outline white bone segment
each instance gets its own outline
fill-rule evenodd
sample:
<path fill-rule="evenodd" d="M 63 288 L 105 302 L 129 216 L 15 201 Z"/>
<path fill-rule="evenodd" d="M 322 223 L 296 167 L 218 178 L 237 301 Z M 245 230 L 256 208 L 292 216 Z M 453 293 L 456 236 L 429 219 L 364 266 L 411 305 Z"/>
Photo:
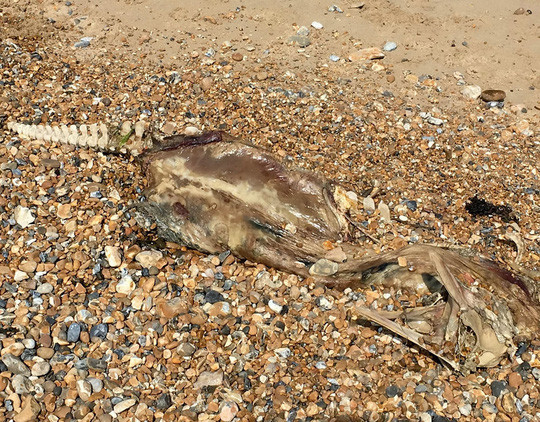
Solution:
<path fill-rule="evenodd" d="M 79 127 L 81 134 L 79 140 L 79 145 L 82 146 L 87 146 L 88 144 L 88 129 L 87 125 L 84 124 Z"/>
<path fill-rule="evenodd" d="M 91 147 L 97 147 L 98 143 L 98 126 L 95 124 L 93 124 L 89 126 L 89 127 L 91 135 L 88 140 L 88 146 Z"/>
<path fill-rule="evenodd" d="M 67 139 L 67 143 L 71 144 L 72 145 L 79 145 L 79 136 L 77 128 L 75 125 L 71 125 L 70 127 L 69 125 L 69 133 Z"/>
<path fill-rule="evenodd" d="M 99 127 L 100 131 L 102 135 L 98 140 L 98 147 L 102 149 L 106 149 L 109 143 L 108 132 L 107 128 L 105 124 L 100 124 Z"/>
<path fill-rule="evenodd" d="M 38 125 L 37 127 L 36 125 L 36 131 L 35 138 L 40 141 L 44 139 L 44 128 L 42 125 Z"/>
<path fill-rule="evenodd" d="M 120 134 L 123 137 L 130 133 L 130 132 L 132 129 L 131 122 L 127 121 L 126 121 L 122 124 Z"/>
<path fill-rule="evenodd" d="M 143 121 L 137 121 L 139 122 L 135 123 L 134 130 L 135 128 L 135 134 L 137 139 L 141 139 L 143 137 L 145 128 L 145 122 Z"/>
<path fill-rule="evenodd" d="M 31 125 L 29 128 L 29 132 L 28 134 L 30 139 L 36 139 L 37 126 L 35 125 Z"/>
<path fill-rule="evenodd" d="M 58 126 L 54 126 L 53 128 L 52 126 L 52 136 L 51 140 L 54 142 L 60 142 L 61 136 L 61 132 L 59 127 Z"/>
<path fill-rule="evenodd" d="M 69 129 L 66 125 L 62 125 L 60 128 L 62 132 L 62 138 L 63 138 L 62 142 L 66 143 L 70 142 L 69 141 L 70 134 Z"/>
<path fill-rule="evenodd" d="M 52 139 L 53 131 L 51 126 L 47 125 L 46 125 L 44 129 L 44 135 L 43 139 L 46 141 L 51 141 Z"/>

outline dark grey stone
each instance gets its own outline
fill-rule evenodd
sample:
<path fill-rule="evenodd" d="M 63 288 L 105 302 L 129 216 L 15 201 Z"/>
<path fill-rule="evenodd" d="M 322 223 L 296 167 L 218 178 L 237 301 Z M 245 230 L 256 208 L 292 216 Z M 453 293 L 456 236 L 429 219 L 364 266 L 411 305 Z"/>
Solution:
<path fill-rule="evenodd" d="M 81 332 L 81 328 L 79 324 L 77 323 L 72 323 L 69 327 L 67 331 L 67 341 L 73 343 L 79 341 L 80 334 Z"/>
<path fill-rule="evenodd" d="M 504 381 L 493 381 L 491 384 L 491 391 L 493 396 L 498 397 L 499 397 L 504 389 L 506 389 L 507 385 L 508 384 Z"/>
<path fill-rule="evenodd" d="M 93 326 L 90 330 L 90 337 L 91 339 L 98 338 L 102 340 L 104 340 L 105 339 L 108 332 L 108 325 L 104 323 L 103 323 Z"/>

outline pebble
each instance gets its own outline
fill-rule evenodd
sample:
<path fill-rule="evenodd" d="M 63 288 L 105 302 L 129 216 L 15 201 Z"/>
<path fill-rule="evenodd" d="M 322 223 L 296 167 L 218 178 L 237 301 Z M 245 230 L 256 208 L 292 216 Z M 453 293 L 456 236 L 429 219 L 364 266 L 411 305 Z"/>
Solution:
<path fill-rule="evenodd" d="M 275 354 L 280 357 L 285 359 L 290 357 L 292 354 L 291 350 L 288 348 L 278 348 L 276 349 L 275 350 Z"/>
<path fill-rule="evenodd" d="M 113 409 L 116 414 L 119 414 L 127 410 L 136 404 L 136 400 L 134 399 L 126 399 L 116 404 Z"/>
<path fill-rule="evenodd" d="M 338 62 L 340 59 L 341 58 L 337 55 L 334 54 L 330 55 L 329 59 L 333 62 Z"/>
<path fill-rule="evenodd" d="M 63 219 L 67 219 L 71 217 L 72 216 L 71 211 L 71 204 L 62 204 L 58 206 L 57 215 L 59 218 Z"/>
<path fill-rule="evenodd" d="M 91 377 L 90 377 L 85 380 L 91 385 L 92 391 L 94 393 L 98 393 L 102 391 L 103 387 L 103 383 L 100 379 Z"/>
<path fill-rule="evenodd" d="M 282 306 L 273 300 L 269 300 L 268 303 L 269 308 L 276 313 L 279 314 L 282 312 L 283 308 L 283 306 Z"/>
<path fill-rule="evenodd" d="M 20 357 L 23 352 L 25 348 L 24 344 L 19 342 L 16 342 L 6 347 L 1 350 L 2 354 L 2 355 L 9 354 L 10 354 L 16 357 Z"/>
<path fill-rule="evenodd" d="M 329 12 L 343 13 L 343 10 L 338 6 L 334 4 L 335 5 L 331 5 L 328 9 Z M 364 6 L 362 5 L 357 5 L 356 7 L 360 8 Z"/>
<path fill-rule="evenodd" d="M 316 303 L 318 307 L 325 311 L 327 311 L 333 308 L 333 303 L 325 297 L 323 296 L 321 296 L 316 299 Z"/>
<path fill-rule="evenodd" d="M 47 283 L 43 283 L 37 287 L 36 291 L 41 294 L 43 295 L 52 293 L 54 289 L 54 288 L 52 285 L 52 284 L 45 282 Z"/>
<path fill-rule="evenodd" d="M 465 86 L 461 91 L 461 94 L 465 97 L 469 99 L 475 100 L 479 98 L 482 92 L 482 88 L 476 85 L 467 85 L 469 86 Z"/>
<path fill-rule="evenodd" d="M 14 281 L 18 281 L 17 282 L 25 280 L 29 278 L 27 273 L 19 270 L 18 269 L 15 273 L 14 277 Z"/>
<path fill-rule="evenodd" d="M 434 116 L 431 116 L 427 118 L 427 122 L 433 125 L 437 126 L 441 126 L 445 123 L 444 122 L 442 119 L 433 117 Z"/>
<path fill-rule="evenodd" d="M 472 410 L 472 408 L 471 404 L 466 404 L 460 407 L 459 408 L 460 413 L 464 416 L 469 416 Z"/>
<path fill-rule="evenodd" d="M 387 41 L 383 47 L 383 51 L 388 51 L 386 52 L 392 51 L 396 49 L 397 49 L 397 43 L 392 41 L 389 41 L 388 43 Z"/>
<path fill-rule="evenodd" d="M 329 276 L 334 274 L 338 272 L 339 267 L 338 263 L 323 258 L 315 262 L 309 269 L 309 274 L 316 276 Z"/>
<path fill-rule="evenodd" d="M 330 250 L 325 254 L 325 258 L 331 261 L 339 263 L 345 262 L 347 260 L 347 256 L 346 254 L 341 247 L 337 247 Z"/>
<path fill-rule="evenodd" d="M 508 379 L 508 383 L 510 387 L 514 388 L 518 388 L 523 382 L 522 376 L 518 373 L 517 372 L 513 372 L 509 375 Z"/>
<path fill-rule="evenodd" d="M 101 372 L 103 372 L 107 370 L 107 363 L 104 359 L 88 358 L 87 363 L 88 361 L 88 368 Z"/>
<path fill-rule="evenodd" d="M 183 130 L 184 135 L 189 136 L 197 136 L 201 134 L 201 130 L 199 128 L 192 126 L 188 126 Z M 159 260 L 155 260 L 156 266 Z M 156 251 L 150 251 L 153 252 L 158 252 Z M 150 264 L 151 265 L 149 261 L 148 264 Z M 145 267 L 148 268 L 150 267 Z"/>
<path fill-rule="evenodd" d="M 203 90 L 204 91 L 208 91 L 214 84 L 214 79 L 211 77 L 206 77 L 202 79 L 201 83 L 201 87 Z"/>
<path fill-rule="evenodd" d="M 93 37 L 84 37 L 79 40 L 81 41 L 76 42 L 74 45 L 75 48 L 85 48 L 89 46 L 91 41 L 92 41 Z"/>
<path fill-rule="evenodd" d="M 243 60 L 244 58 L 244 57 L 241 53 L 237 52 L 236 52 L 232 54 L 232 58 L 233 60 L 238 62 Z"/>
<path fill-rule="evenodd" d="M 484 403 L 482 406 L 483 409 L 487 412 L 491 414 L 495 414 L 498 413 L 498 409 L 497 408 L 494 404 L 488 403 Z"/>
<path fill-rule="evenodd" d="M 181 343 L 176 349 L 177 351 L 181 356 L 188 357 L 193 355 L 197 349 L 193 344 L 189 343 Z"/>
<path fill-rule="evenodd" d="M 105 246 L 105 255 L 108 262 L 110 266 L 114 268 L 119 267 L 122 263 L 122 258 L 121 253 L 118 247 L 110 246 Z"/>
<path fill-rule="evenodd" d="M 13 389 L 14 389 L 15 393 L 20 395 L 24 394 L 28 394 L 32 386 L 28 378 L 22 375 L 14 375 L 11 381 Z"/>
<path fill-rule="evenodd" d="M 51 369 L 51 367 L 49 363 L 45 361 L 40 361 L 33 364 L 31 371 L 32 375 L 38 377 L 46 375 Z"/>
<path fill-rule="evenodd" d="M 312 27 L 318 30 L 322 29 L 323 28 L 323 24 L 319 22 L 315 21 L 314 20 L 311 24 Z"/>
<path fill-rule="evenodd" d="M 135 283 L 131 277 L 132 276 L 126 275 L 120 279 L 116 286 L 116 292 L 126 295 L 130 295 L 136 287 Z"/>
<path fill-rule="evenodd" d="M 79 339 L 81 331 L 81 326 L 77 323 L 73 323 L 68 327 L 67 334 L 67 341 L 73 343 L 74 343 L 80 340 Z"/>
<path fill-rule="evenodd" d="M 1 359 L 7 368 L 8 371 L 16 375 L 20 375 L 29 376 L 31 375 L 31 371 L 20 359 L 16 357 L 11 354 L 6 354 Z"/>
<path fill-rule="evenodd" d="M 19 205 L 15 208 L 14 213 L 14 218 L 15 220 L 23 229 L 26 228 L 35 221 L 35 218 L 32 213 L 30 209 Z"/>
<path fill-rule="evenodd" d="M 205 299 L 204 297 L 205 302 L 213 304 L 219 302 L 221 302 L 225 300 L 224 296 L 220 293 L 214 290 L 208 290 L 205 295 Z"/>
<path fill-rule="evenodd" d="M 296 33 L 297 35 L 307 37 L 310 33 L 310 29 L 305 26 L 300 26 Z"/>
<path fill-rule="evenodd" d="M 300 48 L 305 48 L 312 44 L 311 43 L 310 38 L 306 36 L 295 35 L 290 37 L 289 36 L 288 42 L 291 43 L 297 44 Z"/>
<path fill-rule="evenodd" d="M 399 390 L 397 386 L 393 385 L 392 385 L 386 388 L 386 394 L 389 398 L 397 396 L 399 394 Z"/>
<path fill-rule="evenodd" d="M 226 402 L 221 406 L 221 410 L 219 416 L 221 421 L 225 422 L 229 422 L 233 420 L 236 416 L 239 410 L 238 406 L 236 403 L 232 402 Z"/>
<path fill-rule="evenodd" d="M 223 381 L 223 371 L 212 372 L 208 371 L 203 371 L 199 376 L 197 380 L 192 386 L 196 389 L 201 389 L 205 387 L 213 387 L 222 385 Z"/>
<path fill-rule="evenodd" d="M 161 395 L 160 395 L 156 401 L 156 407 L 161 410 L 165 410 L 169 409 L 172 405 L 173 404 L 169 393 L 165 393 Z"/>
<path fill-rule="evenodd" d="M 37 263 L 34 261 L 24 261 L 19 267 L 20 270 L 27 273 L 32 273 L 36 270 L 37 266 Z"/>
<path fill-rule="evenodd" d="M 153 266 L 158 267 L 158 263 L 163 257 L 163 253 L 155 250 L 150 250 L 141 252 L 135 256 L 136 261 L 140 263 L 144 268 L 149 268 Z M 186 135 L 190 136 L 192 135 L 188 135 L 186 132 Z"/>
<path fill-rule="evenodd" d="M 488 102 L 499 102 L 503 101 L 506 97 L 506 93 L 504 91 L 500 90 L 484 90 L 483 92 L 482 90 L 480 97 L 483 101 Z"/>
<path fill-rule="evenodd" d="M 373 213 L 375 210 L 375 203 L 372 197 L 368 196 L 363 199 L 363 208 L 365 212 L 369 213 Z"/>
<path fill-rule="evenodd" d="M 359 50 L 350 54 L 348 58 L 350 62 L 357 62 L 370 60 L 381 59 L 385 57 L 385 56 L 381 49 L 375 47 L 367 48 Z"/>
<path fill-rule="evenodd" d="M 184 299 L 179 297 L 177 297 L 167 300 L 162 299 L 157 301 L 157 311 L 159 315 L 169 319 L 173 318 L 176 316 L 187 313 L 188 309 L 187 303 Z"/>
<path fill-rule="evenodd" d="M 102 324 L 94 325 L 90 330 L 90 337 L 91 339 L 96 338 L 102 339 L 102 340 L 106 338 L 108 332 L 108 328 L 107 324 Z"/>
<path fill-rule="evenodd" d="M 516 9 L 513 14 L 516 15 L 521 15 L 525 14 L 526 10 L 524 8 L 520 7 L 521 8 Z"/>
<path fill-rule="evenodd" d="M 88 381 L 84 380 L 79 380 L 76 382 L 76 386 L 79 397 L 84 401 L 87 402 L 90 398 L 92 394 L 92 387 L 90 383 Z"/>
<path fill-rule="evenodd" d="M 387 204 L 385 204 L 382 200 L 378 205 L 377 209 L 379 210 L 381 218 L 384 222 L 389 223 L 391 222 L 391 217 L 390 210 Z"/>
<path fill-rule="evenodd" d="M 38 416 L 41 411 L 41 407 L 34 397 L 29 395 L 24 399 L 24 403 L 20 412 L 13 418 L 14 422 L 31 422 L 36 421 Z"/>
<path fill-rule="evenodd" d="M 37 355 L 42 358 L 45 359 L 51 359 L 54 354 L 54 349 L 46 347 L 41 347 L 37 349 Z"/>
<path fill-rule="evenodd" d="M 35 340 L 31 338 L 26 338 L 28 339 L 23 339 L 22 342 L 23 346 L 27 349 L 34 349 L 36 346 L 36 342 Z"/>

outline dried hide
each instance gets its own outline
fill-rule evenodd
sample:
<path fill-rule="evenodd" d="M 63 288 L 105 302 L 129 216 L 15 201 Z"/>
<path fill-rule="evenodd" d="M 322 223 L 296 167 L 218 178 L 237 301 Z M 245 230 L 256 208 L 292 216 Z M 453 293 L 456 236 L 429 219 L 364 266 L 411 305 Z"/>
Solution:
<path fill-rule="evenodd" d="M 232 139 L 216 132 L 197 137 L 173 136 L 142 156 L 143 166 L 150 178 L 146 201 L 138 206 L 146 221 L 155 222 L 163 238 L 209 253 L 218 253 L 227 250 L 242 258 L 306 277 L 310 276 L 336 287 L 361 289 L 371 284 L 413 289 L 429 298 L 422 306 L 396 312 L 381 312 L 357 305 L 350 309 L 353 315 L 375 322 L 419 345 L 440 358 L 454 368 L 465 372 L 480 367 L 494 366 L 514 350 L 516 341 L 540 335 L 540 305 L 534 290 L 534 281 L 516 276 L 490 262 L 477 258 L 467 258 L 449 250 L 427 246 L 410 246 L 398 251 L 376 255 L 346 242 L 341 243 L 339 253 L 328 251 L 325 244 L 347 240 L 347 221 L 336 205 L 333 186 L 310 172 L 289 168 L 261 149 Z"/>

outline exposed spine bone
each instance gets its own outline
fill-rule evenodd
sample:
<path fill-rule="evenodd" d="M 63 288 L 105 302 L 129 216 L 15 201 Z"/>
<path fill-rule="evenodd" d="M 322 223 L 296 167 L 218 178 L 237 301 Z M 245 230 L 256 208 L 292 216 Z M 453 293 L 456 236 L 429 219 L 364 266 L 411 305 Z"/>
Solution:
<path fill-rule="evenodd" d="M 111 132 L 105 124 L 80 125 L 79 128 L 75 125 L 66 126 L 34 125 L 23 124 L 11 121 L 7 123 L 7 128 L 25 139 L 50 141 L 58 143 L 64 143 L 76 146 L 88 147 L 108 151 L 113 151 L 117 150 L 128 151 L 135 155 L 139 154 L 144 149 L 151 146 L 151 142 L 143 139 L 146 128 L 146 122 L 140 121 L 133 126 L 131 122 L 125 122 L 119 127 L 114 128 Z"/>

